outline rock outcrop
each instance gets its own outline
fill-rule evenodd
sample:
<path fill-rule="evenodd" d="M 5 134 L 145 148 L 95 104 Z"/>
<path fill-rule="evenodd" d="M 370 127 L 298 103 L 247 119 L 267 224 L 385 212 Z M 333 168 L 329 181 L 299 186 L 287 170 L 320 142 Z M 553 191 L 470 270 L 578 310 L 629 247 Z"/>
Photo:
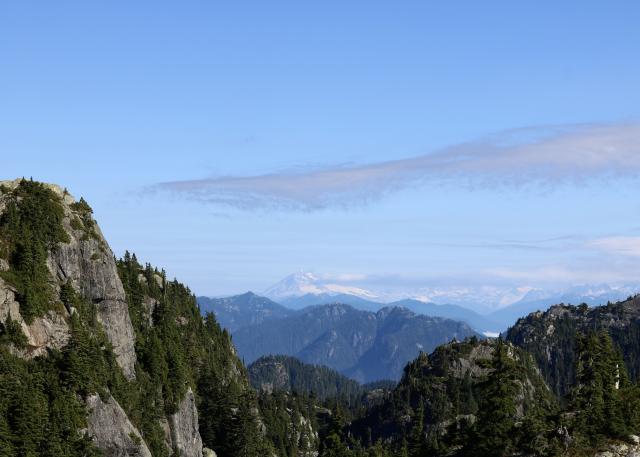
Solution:
<path fill-rule="evenodd" d="M 52 193 L 57 196 L 64 212 L 62 225 L 69 238 L 68 242 L 60 242 L 49 250 L 47 264 L 53 285 L 59 288 L 60 284 L 70 281 L 76 291 L 80 293 L 81 297 L 96 306 L 98 319 L 102 324 L 105 332 L 112 345 L 118 362 L 127 378 L 131 379 L 135 378 L 135 336 L 129 315 L 124 289 L 118 275 L 113 255 L 97 224 L 92 217 L 92 210 L 84 201 L 78 202 L 65 190 L 56 185 L 44 184 Z M 62 309 L 51 312 L 44 316 L 35 318 L 28 326 L 21 317 L 12 286 L 1 280 L 0 285 L 0 318 L 4 322 L 8 316 L 22 324 L 23 331 L 28 339 L 28 348 L 21 353 L 26 357 L 34 357 L 45 353 L 47 348 L 59 349 L 67 343 L 69 336 L 67 321 L 70 311 Z M 21 180 L 0 182 L 5 189 L 13 190 L 20 185 Z M 4 211 L 6 204 L 5 198 L 0 195 L 0 215 Z M 8 270 L 8 264 L 4 259 L 0 267 L 0 271 Z"/>
<path fill-rule="evenodd" d="M 300 414 L 297 423 L 292 423 L 290 433 L 294 443 L 297 443 L 298 451 L 298 457 L 318 457 L 319 438 L 318 433 L 313 427 L 311 421 Z"/>
<path fill-rule="evenodd" d="M 636 444 L 627 444 L 622 443 L 618 444 L 613 444 L 609 446 L 609 449 L 596 453 L 594 457 L 640 457 L 640 445 Z"/>
<path fill-rule="evenodd" d="M 129 314 L 124 289 L 117 272 L 113 254 L 98 225 L 91 216 L 90 210 L 74 209 L 75 199 L 56 186 L 51 187 L 63 199 L 65 215 L 63 223 L 65 229 L 70 236 L 70 243 L 60 243 L 50 254 L 48 265 L 51 272 L 61 283 L 70 280 L 75 289 L 80 292 L 81 296 L 92 303 L 97 307 L 98 317 L 112 345 L 118 362 L 127 378 L 132 380 L 135 376 L 135 337 Z"/>
<path fill-rule="evenodd" d="M 93 439 L 98 447 L 105 453 L 105 457 L 151 457 L 151 453 L 141 437 L 140 433 L 130 421 L 117 401 L 110 394 L 104 402 L 98 395 L 90 395 L 86 401 L 89 411 L 87 432 Z M 190 387 L 189 388 L 176 413 L 169 416 L 163 423 L 166 436 L 166 445 L 170 452 L 183 457 L 203 457 L 203 443 L 199 432 L 198 413 L 195 402 L 195 397 Z"/>
<path fill-rule="evenodd" d="M 0 277 L 0 322 L 4 323 L 9 317 L 13 320 L 21 324 L 22 330 L 27 339 L 26 347 L 21 349 L 14 349 L 14 353 L 25 358 L 32 358 L 46 353 L 47 348 L 60 349 L 68 343 L 70 335 L 69 331 L 69 327 L 66 320 L 67 314 L 64 310 L 59 313 L 49 311 L 45 316 L 36 318 L 29 324 L 26 323 L 21 315 L 19 305 L 15 298 L 15 290 Z"/>
<path fill-rule="evenodd" d="M 173 450 L 183 457 L 203 457 L 203 443 L 199 432 L 198 415 L 194 395 L 190 387 L 180 405 L 177 412 L 169 417 L 170 439 L 170 443 Z"/>
<path fill-rule="evenodd" d="M 103 452 L 106 457 L 152 457 L 151 452 L 143 441 L 139 432 L 132 424 L 123 410 L 116 400 L 109 395 L 105 402 L 97 395 L 92 395 L 87 398 L 87 405 L 89 409 L 89 415 L 87 419 L 88 425 L 87 433 L 91 436 L 96 444 Z"/>

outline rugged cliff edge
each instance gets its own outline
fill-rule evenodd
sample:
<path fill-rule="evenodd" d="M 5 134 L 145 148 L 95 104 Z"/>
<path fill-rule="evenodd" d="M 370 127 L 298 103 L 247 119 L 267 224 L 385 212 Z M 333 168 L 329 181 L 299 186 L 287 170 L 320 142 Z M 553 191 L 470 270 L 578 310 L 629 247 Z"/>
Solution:
<path fill-rule="evenodd" d="M 62 219 L 58 220 L 67 236 L 67 240 L 48 247 L 46 264 L 50 274 L 51 284 L 59 294 L 61 284 L 70 281 L 74 288 L 79 291 L 84 298 L 92 302 L 98 310 L 98 318 L 102 323 L 106 334 L 114 349 L 118 362 L 127 378 L 131 379 L 135 377 L 135 341 L 122 283 L 118 277 L 112 252 L 92 217 L 90 208 L 75 201 L 71 195 L 56 185 L 45 185 L 53 198 L 57 198 L 63 211 Z M 0 318 L 4 320 L 9 315 L 16 321 L 20 322 L 28 339 L 27 349 L 23 354 L 29 358 L 44 354 L 47 348 L 61 348 L 68 342 L 69 331 L 66 319 L 70 310 L 51 311 L 27 324 L 21 314 L 16 298 L 16 289 L 4 280 L 0 280 Z M 0 197 L 0 214 L 12 203 L 19 205 L 20 200 L 26 199 L 15 194 L 20 190 L 22 180 L 1 182 L 4 191 Z M 9 263 L 6 259 L 0 265 L 0 269 L 9 270 Z"/>
<path fill-rule="evenodd" d="M 205 378 L 188 364 L 207 367 L 207 374 L 241 392 L 248 385 L 228 338 L 212 320 L 207 331 L 190 291 L 176 282 L 167 282 L 159 270 L 145 275 L 145 268 L 130 259 L 118 265 L 92 214 L 92 210 L 84 200 L 77 201 L 62 187 L 20 179 L 0 182 L 0 389 L 8 393 L 0 403 L 0 455 L 91 455 L 91 448 L 99 448 L 105 457 L 180 455 L 186 457 L 202 457 L 203 450 L 196 396 L 192 388 Z M 199 338 L 213 349 L 219 362 L 213 367 L 175 341 L 180 347 L 167 347 L 180 326 L 187 327 Z M 133 270 L 140 287 L 122 284 L 121 275 L 128 269 Z M 143 321 L 131 316 L 139 314 L 142 308 L 148 313 Z M 149 277 L 154 278 L 152 288 L 145 284 Z M 233 416 L 230 406 L 222 415 Z M 219 439 L 209 445 L 213 447 L 224 441 Z"/>

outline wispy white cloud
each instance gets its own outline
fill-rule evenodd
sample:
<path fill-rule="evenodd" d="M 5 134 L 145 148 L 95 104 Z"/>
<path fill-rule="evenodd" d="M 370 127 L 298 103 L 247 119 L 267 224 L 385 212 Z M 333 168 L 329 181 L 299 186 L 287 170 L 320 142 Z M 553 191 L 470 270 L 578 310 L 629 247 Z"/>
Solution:
<path fill-rule="evenodd" d="M 640 237 L 626 236 L 618 236 L 614 237 L 608 237 L 595 239 L 589 242 L 587 246 L 598 249 L 607 253 L 629 256 L 640 256 Z"/>
<path fill-rule="evenodd" d="M 477 141 L 456 145 L 440 151 L 411 158 L 354 166 L 341 166 L 293 172 L 280 172 L 251 176 L 229 176 L 160 183 L 154 188 L 175 193 L 204 202 L 230 205 L 241 209 L 270 208 L 298 210 L 314 210 L 334 206 L 351 206 L 368 202 L 395 191 L 428 183 L 453 183 L 469 187 L 486 187 L 546 185 L 562 183 L 579 183 L 595 178 L 636 177 L 640 171 L 640 123 L 598 124 L 522 129 L 505 132 Z"/>

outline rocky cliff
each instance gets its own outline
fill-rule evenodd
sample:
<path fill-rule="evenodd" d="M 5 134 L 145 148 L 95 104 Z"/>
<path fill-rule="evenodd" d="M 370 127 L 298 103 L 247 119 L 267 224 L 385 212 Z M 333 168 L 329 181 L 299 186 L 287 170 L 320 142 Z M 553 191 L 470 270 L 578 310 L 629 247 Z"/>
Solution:
<path fill-rule="evenodd" d="M 169 417 L 170 435 L 171 442 L 170 447 L 180 454 L 177 454 L 184 457 L 203 457 L 203 443 L 199 431 L 198 414 L 195 397 L 190 387 L 180 403 L 178 411 Z"/>
<path fill-rule="evenodd" d="M 48 246 L 46 265 L 49 272 L 51 285 L 59 296 L 61 285 L 69 281 L 82 297 L 95 305 L 98 317 L 113 348 L 118 362 L 127 378 L 135 379 L 135 339 L 123 287 L 117 273 L 114 256 L 93 217 L 89 206 L 78 202 L 65 190 L 55 185 L 44 185 L 45 188 L 63 211 L 59 224 L 66 235 L 65 241 Z M 67 321 L 71 310 L 65 309 L 50 311 L 27 324 L 21 314 L 15 287 L 0 278 L 0 320 L 10 315 L 12 319 L 21 323 L 24 332 L 28 339 L 28 349 L 22 353 L 29 358 L 45 354 L 47 348 L 61 348 L 67 343 L 69 336 Z M 0 198 L 0 214 L 13 201 L 19 209 L 22 198 L 16 191 L 20 189 L 22 180 L 0 182 L 4 190 Z M 6 271 L 10 269 L 10 262 L 6 259 L 0 265 Z"/>
<path fill-rule="evenodd" d="M 640 437 L 632 434 L 629 438 L 630 443 L 618 443 L 610 444 L 607 450 L 601 451 L 596 453 L 594 457 L 640 457 Z"/>
<path fill-rule="evenodd" d="M 137 429 L 130 421 L 125 412 L 116 400 L 110 395 L 103 401 L 99 395 L 90 395 L 86 400 L 89 411 L 87 432 L 95 441 L 98 446 L 104 453 L 106 457 L 123 457 L 127 456 L 144 457 L 151 457 L 152 455 Z"/>
<path fill-rule="evenodd" d="M 63 422 L 85 423 L 85 427 L 71 433 L 64 441 L 79 440 L 85 435 L 108 457 L 167 455 L 178 451 L 182 456 L 202 457 L 202 447 L 195 397 L 191 388 L 175 390 L 180 396 L 169 414 L 160 414 L 149 426 L 149 421 L 141 419 L 133 403 L 123 407 L 108 390 L 114 390 L 124 401 L 139 402 L 144 388 L 136 379 L 136 335 L 130 314 L 129 303 L 113 254 L 92 215 L 92 210 L 84 200 L 76 201 L 66 190 L 54 185 L 42 184 L 24 180 L 0 182 L 0 350 L 6 362 L 18 364 L 9 359 L 16 356 L 39 365 L 51 363 L 47 376 L 54 375 L 60 379 L 60 386 L 71 395 L 83 396 L 87 416 L 77 418 L 78 410 L 67 412 Z M 146 444 L 153 430 L 161 430 L 165 423 L 164 450 L 156 448 L 155 455 Z M 102 346 L 103 355 L 91 356 L 91 344 L 99 345 L 103 334 L 110 347 Z M 12 448 L 18 453 L 28 445 L 41 449 L 44 444 L 24 443 L 15 438 Z M 47 384 L 34 386 L 45 393 L 53 387 Z M 118 366 L 108 369 L 110 353 Z M 54 439 L 50 432 L 38 439 Z M 41 420 L 52 420 L 45 410 Z M 145 425 L 142 431 L 134 422 Z M 80 365 L 83 357 L 87 359 L 86 365 Z M 49 401 L 48 410 L 56 406 Z M 48 357 L 51 362 L 39 362 Z"/>

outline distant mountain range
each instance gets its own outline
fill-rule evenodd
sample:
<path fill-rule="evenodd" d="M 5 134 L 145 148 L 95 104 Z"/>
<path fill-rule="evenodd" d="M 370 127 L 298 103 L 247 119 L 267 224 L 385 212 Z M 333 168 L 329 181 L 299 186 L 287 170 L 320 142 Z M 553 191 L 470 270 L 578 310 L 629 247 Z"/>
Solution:
<path fill-rule="evenodd" d="M 264 355 L 275 354 L 292 355 L 305 362 L 327 366 L 363 383 L 383 379 L 399 379 L 405 364 L 423 351 L 430 352 L 437 346 L 449 341 L 479 335 L 465 323 L 448 319 L 418 315 L 405 308 L 397 307 L 386 307 L 376 313 L 359 310 L 345 304 L 331 304 L 307 308 L 286 318 L 241 328 L 233 334 L 233 340 L 244 363 L 250 363 Z"/>
<path fill-rule="evenodd" d="M 562 291 L 548 292 L 537 290 L 532 291 L 516 303 L 496 311 L 486 316 L 491 320 L 500 324 L 502 330 L 515 324 L 516 320 L 536 311 L 545 311 L 551 306 L 557 304 L 570 304 L 577 305 L 585 303 L 591 306 L 605 305 L 609 302 L 615 302 L 622 301 L 637 293 L 640 289 L 634 286 L 611 287 L 606 285 L 592 285 L 576 286 Z"/>
<path fill-rule="evenodd" d="M 495 333 L 502 328 L 501 324 L 491 319 L 491 317 L 481 315 L 470 309 L 455 305 L 440 305 L 432 303 L 427 303 L 413 299 L 407 299 L 394 302 L 389 305 L 406 307 L 416 313 L 462 321 L 468 324 L 477 331 L 481 333 Z"/>
<path fill-rule="evenodd" d="M 265 297 L 259 296 L 251 292 L 248 292 L 243 294 L 230 297 L 221 298 L 197 297 L 197 301 L 202 314 L 209 312 L 213 312 L 221 326 L 233 332 L 243 327 L 260 324 L 264 322 L 285 318 L 293 314 L 293 311 Z"/>
<path fill-rule="evenodd" d="M 405 289 L 391 289 L 367 284 L 356 277 L 334 278 L 307 272 L 300 272 L 291 275 L 265 290 L 263 294 L 278 303 L 292 309 L 300 309 L 313 305 L 332 303 L 345 303 L 364 310 L 376 311 L 386 306 L 403 305 L 417 313 L 463 320 L 480 332 L 490 334 L 504 331 L 519 318 L 535 311 L 547 309 L 551 305 L 562 303 L 599 305 L 624 299 L 640 291 L 640 284 L 614 285 L 578 285 L 563 289 L 541 289 L 528 286 L 514 287 L 497 286 L 459 287 L 417 287 Z"/>
<path fill-rule="evenodd" d="M 538 290 L 529 290 L 518 302 L 484 315 L 460 305 L 430 303 L 414 299 L 405 299 L 386 304 L 351 293 L 338 292 L 336 287 L 314 289 L 310 283 L 316 280 L 315 276 L 304 274 L 285 281 L 289 286 L 302 283 L 304 294 L 282 296 L 281 303 L 249 292 L 237 296 L 222 298 L 197 297 L 201 313 L 213 312 L 220 324 L 231 332 L 240 356 L 249 364 L 264 355 L 281 355 L 294 356 L 307 363 L 325 365 L 361 382 L 399 378 L 403 366 L 421 351 L 429 352 L 439 344 L 473 335 L 496 336 L 514 324 L 519 318 L 537 311 L 544 311 L 556 303 L 586 303 L 591 306 L 626 298 L 630 289 L 605 286 L 575 287 L 554 295 Z M 283 285 L 272 290 L 283 294 L 286 289 Z"/>
<path fill-rule="evenodd" d="M 334 303 L 340 303 L 349 305 L 361 310 L 376 311 L 386 306 L 384 303 L 374 301 L 363 298 L 359 296 L 344 293 L 336 294 L 324 293 L 316 294 L 308 293 L 301 296 L 294 296 L 284 297 L 278 302 L 287 307 L 293 309 L 301 309 L 312 306 Z"/>
<path fill-rule="evenodd" d="M 318 287 L 322 292 L 315 293 L 307 292 L 301 295 L 292 294 L 295 289 L 300 292 L 314 289 L 305 285 L 317 277 L 307 274 L 297 274 L 283 282 L 290 285 L 303 283 L 298 289 L 292 288 L 287 289 L 283 286 L 270 289 L 280 291 L 289 290 L 290 295 L 284 295 L 277 301 L 250 292 L 232 297 L 220 298 L 198 297 L 198 301 L 203 312 L 213 311 L 223 327 L 233 332 L 244 326 L 258 324 L 265 321 L 281 319 L 307 307 L 335 303 L 347 304 L 357 309 L 375 312 L 387 306 L 400 306 L 405 307 L 418 314 L 463 321 L 468 324 L 476 331 L 488 336 L 492 336 L 504 331 L 519 318 L 536 311 L 543 311 L 555 304 L 577 304 L 584 303 L 594 306 L 622 300 L 635 293 L 635 286 L 624 286 L 614 287 L 607 285 L 594 285 L 576 286 L 565 290 L 557 291 L 529 290 L 519 301 L 490 312 L 481 313 L 464 305 L 427 302 L 421 300 L 409 298 L 386 303 L 348 293 L 329 292 Z"/>

